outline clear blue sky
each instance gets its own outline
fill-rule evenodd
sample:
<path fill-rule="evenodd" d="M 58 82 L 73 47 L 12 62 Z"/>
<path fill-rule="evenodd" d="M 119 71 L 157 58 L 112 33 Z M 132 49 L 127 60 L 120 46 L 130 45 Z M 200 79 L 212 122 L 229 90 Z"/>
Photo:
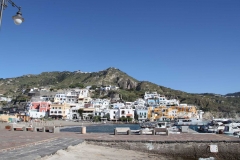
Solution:
<path fill-rule="evenodd" d="M 148 81 L 174 89 L 192 93 L 213 93 L 224 94 L 240 91 L 240 0 L 143 0 L 30 0 L 12 0 L 22 7 L 22 12 L 25 22 L 19 26 L 15 26 L 11 18 L 18 10 L 9 5 L 3 14 L 2 27 L 0 33 L 0 47 L 1 51 L 0 68 L 0 78 L 10 78 L 30 74 L 37 74 L 48 71 L 73 71 L 80 70 L 88 72 L 96 72 L 111 67 L 115 67 L 125 72 L 136 79 Z"/>

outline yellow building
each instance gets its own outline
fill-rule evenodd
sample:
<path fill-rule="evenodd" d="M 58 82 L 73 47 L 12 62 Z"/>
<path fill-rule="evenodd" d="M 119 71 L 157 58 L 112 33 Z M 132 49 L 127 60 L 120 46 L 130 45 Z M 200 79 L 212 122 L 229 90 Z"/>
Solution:
<path fill-rule="evenodd" d="M 179 106 L 160 106 L 153 108 L 155 107 L 148 107 L 148 118 L 150 121 L 154 121 L 158 120 L 163 121 L 168 120 L 172 120 L 176 118 L 193 118 L 198 116 L 196 107 L 195 106 L 181 105 Z"/>
<path fill-rule="evenodd" d="M 82 104 L 87 104 L 91 102 L 92 98 L 90 97 L 81 97 L 79 98 L 78 99 L 78 103 L 84 105 Z"/>
<path fill-rule="evenodd" d="M 0 117 L 0 121 L 5 122 L 12 122 L 10 121 L 14 120 L 18 119 L 17 114 L 15 115 L 1 114 Z"/>
<path fill-rule="evenodd" d="M 83 119 L 85 120 L 89 120 L 90 119 L 90 115 L 94 116 L 93 115 L 94 110 L 95 112 L 95 108 L 83 108 Z"/>
<path fill-rule="evenodd" d="M 69 115 L 70 111 L 70 104 L 64 103 L 54 103 L 50 105 L 50 111 L 49 115 L 54 118 L 65 118 Z"/>

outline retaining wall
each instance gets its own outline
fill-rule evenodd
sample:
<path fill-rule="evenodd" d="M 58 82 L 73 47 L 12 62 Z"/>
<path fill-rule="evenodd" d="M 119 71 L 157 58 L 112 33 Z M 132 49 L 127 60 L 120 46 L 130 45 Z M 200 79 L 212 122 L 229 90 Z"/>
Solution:
<path fill-rule="evenodd" d="M 104 146 L 129 150 L 133 150 L 145 152 L 162 155 L 168 156 L 173 158 L 182 159 L 186 159 L 190 160 L 191 159 L 195 159 L 195 160 L 199 158 L 215 157 L 215 159 L 219 159 L 238 160 L 240 159 L 240 145 L 239 141 L 129 141 L 131 140 L 126 141 L 118 140 L 112 141 L 100 140 L 96 140 L 86 139 L 86 142 L 89 144 L 99 145 Z M 215 144 L 218 148 L 218 152 L 216 153 L 211 153 L 209 147 L 210 144 Z"/>

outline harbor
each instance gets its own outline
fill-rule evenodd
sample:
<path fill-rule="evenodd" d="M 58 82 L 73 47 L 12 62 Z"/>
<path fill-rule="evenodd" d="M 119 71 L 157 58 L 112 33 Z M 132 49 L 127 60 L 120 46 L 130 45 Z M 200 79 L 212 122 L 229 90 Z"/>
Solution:
<path fill-rule="evenodd" d="M 172 134 L 166 135 L 160 134 L 156 135 L 146 134 L 129 134 L 131 135 L 124 134 L 114 135 L 114 130 L 108 133 L 88 132 L 88 127 L 95 127 L 110 126 L 105 124 L 80 123 L 76 122 L 65 122 L 65 124 L 61 121 L 53 122 L 61 128 L 59 133 L 24 131 L 9 131 L 3 127 L 7 124 L 1 123 L 0 136 L 1 142 L 0 151 L 1 153 L 0 158 L 13 159 L 16 155 L 15 159 L 20 156 L 26 159 L 42 158 L 46 156 L 54 154 L 59 150 L 64 150 L 71 146 L 78 145 L 84 143 L 91 145 L 98 145 L 112 148 L 128 150 L 139 151 L 157 156 L 167 156 L 169 158 L 179 157 L 191 159 L 195 159 L 203 156 L 208 157 L 219 157 L 226 158 L 226 154 L 234 159 L 240 153 L 239 150 L 240 139 L 235 137 L 223 134 L 207 133 L 199 133 L 193 130 L 189 130 L 189 132 L 180 132 L 180 134 Z M 216 145 L 219 151 L 215 153 L 211 153 L 210 151 L 206 151 L 207 147 L 212 145 Z M 63 128 L 72 128 L 76 126 L 79 130 L 74 132 L 66 131 L 61 131 Z M 86 133 L 82 134 L 80 129 L 82 125 L 87 126 Z M 121 124 L 109 124 L 115 127 L 122 127 L 127 125 Z M 128 127 L 134 126 L 135 124 L 128 125 Z M 28 154 L 25 153 L 27 149 Z M 20 152 L 25 154 L 20 154 L 19 152 Z M 62 126 L 60 127 L 60 122 Z"/>
<path fill-rule="evenodd" d="M 62 155 L 74 156 L 83 159 L 97 159 L 98 155 L 95 154 L 92 149 L 104 150 L 104 156 L 118 160 L 124 159 L 121 155 L 129 154 L 129 158 L 136 159 L 149 159 L 149 158 L 165 160 L 169 159 L 192 160 L 212 157 L 214 159 L 238 159 L 240 156 L 239 146 L 240 142 L 239 133 L 240 123 L 232 119 L 220 118 L 217 119 L 213 117 L 207 118 L 203 116 L 204 112 L 196 106 L 189 104 L 182 104 L 176 99 L 171 99 L 167 100 L 165 96 L 161 95 L 156 92 L 150 93 L 145 91 L 144 99 L 138 99 L 134 102 L 111 102 L 110 100 L 92 99 L 86 95 L 88 103 L 81 105 L 83 99 L 79 97 L 75 107 L 72 103 L 61 103 L 56 100 L 65 94 L 55 94 L 55 103 L 39 102 L 26 103 L 29 112 L 24 113 L 20 112 L 15 114 L 1 114 L 0 117 L 1 138 L 0 159 L 19 159 L 30 160 L 34 159 L 59 160 L 63 159 Z M 77 151 L 78 147 L 81 151 L 69 155 L 69 150 Z M 88 89 L 79 90 L 80 97 L 83 92 L 88 93 Z M 115 150 L 116 154 L 112 154 Z M 91 154 L 90 158 L 87 154 Z M 99 106 L 103 107 L 100 110 Z M 76 93 L 71 91 L 69 93 Z"/>

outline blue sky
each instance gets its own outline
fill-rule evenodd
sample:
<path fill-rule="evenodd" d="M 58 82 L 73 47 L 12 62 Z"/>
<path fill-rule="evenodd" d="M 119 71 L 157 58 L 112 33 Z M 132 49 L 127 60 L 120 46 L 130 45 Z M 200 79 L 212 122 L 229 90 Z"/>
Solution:
<path fill-rule="evenodd" d="M 36 0 L 32 1 L 26 0 L 12 0 L 18 5 L 22 7 L 22 12 L 25 22 L 19 26 L 15 25 L 11 18 L 18 10 L 10 5 L 4 10 L 0 38 L 1 57 L 0 62 L 0 78 L 10 78 L 30 74 L 37 74 L 48 71 L 73 71 L 80 70 L 88 72 L 96 72 L 111 67 L 115 67 L 139 80 L 149 81 L 166 87 L 191 93 L 213 93 L 224 94 L 240 91 L 240 13 L 240 0 L 234 0 L 121 0 Z"/>

